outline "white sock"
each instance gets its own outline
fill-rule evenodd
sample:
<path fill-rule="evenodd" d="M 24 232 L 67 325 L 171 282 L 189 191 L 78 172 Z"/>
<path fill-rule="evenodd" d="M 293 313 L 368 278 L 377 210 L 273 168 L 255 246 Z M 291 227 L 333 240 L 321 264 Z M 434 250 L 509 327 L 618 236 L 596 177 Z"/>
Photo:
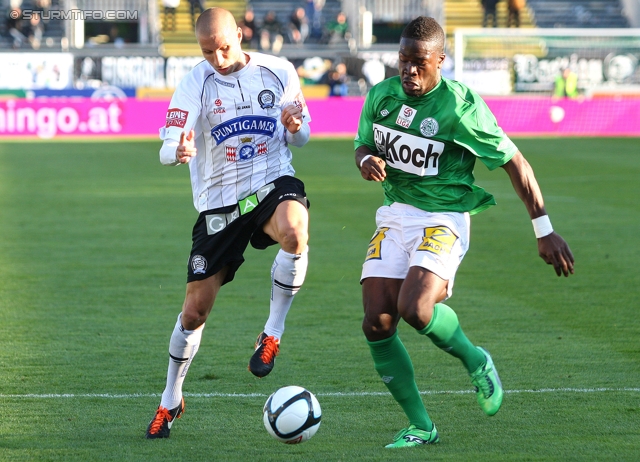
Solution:
<path fill-rule="evenodd" d="M 285 319 L 290 308 L 294 297 L 300 288 L 305 279 L 308 263 L 308 246 L 301 254 L 292 254 L 280 249 L 274 261 L 271 272 L 272 286 L 270 308 L 270 315 L 265 325 L 264 332 L 268 335 L 280 339 L 284 331 Z"/>
<path fill-rule="evenodd" d="M 185 330 L 181 323 L 181 313 L 178 318 L 171 337 L 169 349 L 170 354 L 166 385 L 165 389 L 162 394 L 161 405 L 170 410 L 176 407 L 180 404 L 182 397 L 182 386 L 189 367 L 199 347 L 204 327 L 204 324 L 195 330 Z"/>

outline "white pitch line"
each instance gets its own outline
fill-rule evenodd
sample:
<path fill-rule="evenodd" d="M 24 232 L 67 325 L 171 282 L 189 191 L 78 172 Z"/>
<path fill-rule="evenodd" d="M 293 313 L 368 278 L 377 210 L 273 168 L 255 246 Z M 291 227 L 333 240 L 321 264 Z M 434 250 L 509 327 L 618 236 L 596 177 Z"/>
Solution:
<path fill-rule="evenodd" d="M 45 399 L 96 398 L 119 399 L 154 398 L 160 397 L 161 393 L 144 393 L 122 394 L 98 393 L 76 394 L 71 393 L 57 394 L 0 394 L 0 398 L 9 399 Z M 591 393 L 614 392 L 629 392 L 636 393 L 640 392 L 640 388 L 543 388 L 539 389 L 505 390 L 503 391 L 508 394 L 564 393 Z M 184 397 L 197 398 L 214 398 L 218 397 L 227 398 L 244 398 L 267 397 L 269 394 L 255 393 L 184 393 Z M 391 394 L 387 392 L 330 392 L 326 393 L 316 393 L 316 396 L 325 397 L 360 397 L 387 396 Z M 474 394 L 475 390 L 452 390 L 448 391 L 421 391 L 420 395 L 467 394 Z"/>

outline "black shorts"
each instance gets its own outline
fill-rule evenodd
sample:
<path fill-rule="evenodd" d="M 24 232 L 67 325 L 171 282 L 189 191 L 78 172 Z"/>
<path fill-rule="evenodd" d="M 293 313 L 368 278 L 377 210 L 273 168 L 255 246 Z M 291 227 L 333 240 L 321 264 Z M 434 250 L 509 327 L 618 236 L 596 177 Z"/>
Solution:
<path fill-rule="evenodd" d="M 187 282 L 203 280 L 217 273 L 225 267 L 229 266 L 223 285 L 233 280 L 235 273 L 244 261 L 243 255 L 249 243 L 256 249 L 264 249 L 277 243 L 263 232 L 263 226 L 273 214 L 280 203 L 289 200 L 295 200 L 308 208 L 309 204 L 302 181 L 290 176 L 282 176 L 248 198 L 242 200 L 239 204 L 201 212 L 194 226 L 192 236 L 193 242 L 188 265 Z M 271 189 L 263 198 L 260 191 L 265 191 Z"/>

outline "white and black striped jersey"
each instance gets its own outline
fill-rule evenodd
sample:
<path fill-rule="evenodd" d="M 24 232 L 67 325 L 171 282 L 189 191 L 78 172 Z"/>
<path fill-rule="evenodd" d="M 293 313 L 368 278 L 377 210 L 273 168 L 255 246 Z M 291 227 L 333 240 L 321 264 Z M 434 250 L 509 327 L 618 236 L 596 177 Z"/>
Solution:
<path fill-rule="evenodd" d="M 291 164 L 292 154 L 285 140 L 286 129 L 280 121 L 282 109 L 293 103 L 302 108 L 304 123 L 312 121 L 300 87 L 299 78 L 293 65 L 284 59 L 257 53 L 246 53 L 250 59 L 242 69 L 227 76 L 217 74 L 207 61 L 200 62 L 180 83 L 173 94 L 167 114 L 166 125 L 160 129 L 160 139 L 179 141 L 182 132 L 188 134 L 191 129 L 195 131 L 197 154 L 189 163 L 195 208 L 200 212 L 234 204 L 257 191 L 261 187 L 284 175 L 293 176 L 294 170 Z"/>

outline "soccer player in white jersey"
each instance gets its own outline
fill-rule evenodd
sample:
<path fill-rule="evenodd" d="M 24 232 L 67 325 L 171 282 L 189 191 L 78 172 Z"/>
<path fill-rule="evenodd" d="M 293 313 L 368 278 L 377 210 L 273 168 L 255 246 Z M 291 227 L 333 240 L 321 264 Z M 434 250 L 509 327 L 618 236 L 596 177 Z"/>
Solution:
<path fill-rule="evenodd" d="M 474 184 L 473 169 L 477 158 L 491 170 L 503 167 L 532 219 L 540 257 L 553 266 L 558 276 L 573 274 L 574 258 L 564 239 L 554 232 L 546 212 L 543 198 L 531 167 L 514 144 L 498 126 L 495 118 L 481 98 L 464 84 L 441 77 L 440 71 L 444 58 L 444 31 L 433 18 L 419 17 L 409 23 L 402 33 L 399 50 L 399 75 L 381 82 L 368 93 L 361 115 L 355 146 L 355 162 L 365 180 L 382 182 L 385 198 L 376 215 L 377 230 L 370 242 L 361 277 L 364 309 L 363 328 L 377 372 L 408 418 L 409 426 L 398 433 L 388 448 L 412 447 L 439 442 L 438 433 L 424 406 L 415 380 L 412 362 L 396 330 L 401 318 L 441 349 L 462 361 L 476 389 L 477 401 L 486 415 L 495 415 L 502 404 L 503 390 L 491 357 L 485 349 L 473 345 L 462 331 L 456 313 L 442 301 L 451 296 L 455 273 L 469 246 L 469 216 L 496 204 L 493 196 Z"/>
<path fill-rule="evenodd" d="M 272 370 L 288 312 L 294 296 L 304 281 L 307 268 L 308 204 L 303 183 L 294 177 L 289 145 L 301 147 L 308 141 L 310 116 L 301 92 L 298 76 L 292 64 L 282 59 L 257 53 L 245 53 L 241 48 L 242 34 L 230 12 L 220 8 L 212 8 L 203 12 L 196 22 L 196 37 L 205 58 L 181 82 L 173 95 L 161 135 L 160 161 L 167 166 L 189 163 L 194 205 L 199 214 L 193 230 L 193 244 L 189 260 L 185 301 L 170 338 L 167 380 L 160 404 L 147 429 L 146 438 L 169 438 L 171 424 L 185 411 L 181 388 L 188 369 L 198 349 L 204 325 L 221 286 L 233 280 L 236 271 L 244 261 L 243 254 L 248 244 L 259 250 L 278 243 L 281 247 L 271 268 L 272 286 L 269 317 L 255 344 L 255 351 L 249 362 L 249 370 L 258 377 L 264 377 Z"/>

